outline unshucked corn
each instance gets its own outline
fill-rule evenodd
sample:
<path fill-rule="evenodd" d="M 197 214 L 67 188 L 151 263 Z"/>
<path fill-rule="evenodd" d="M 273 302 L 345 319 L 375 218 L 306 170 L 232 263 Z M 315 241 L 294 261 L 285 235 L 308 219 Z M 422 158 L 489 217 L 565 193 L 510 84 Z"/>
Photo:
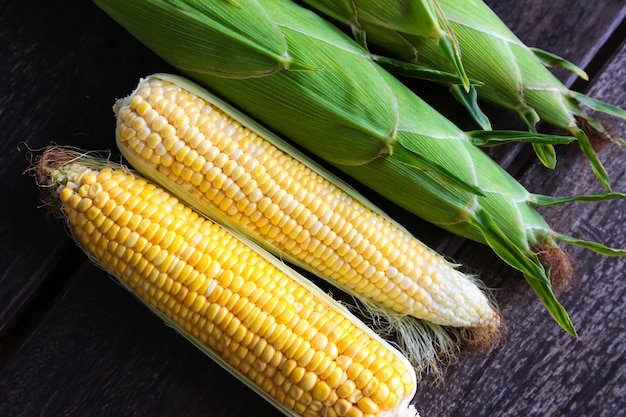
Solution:
<path fill-rule="evenodd" d="M 453 329 L 441 329 L 432 354 L 428 343 L 413 342 L 422 325 L 415 318 L 439 325 L 459 328 L 465 336 L 483 344 L 496 335 L 500 320 L 489 299 L 476 284 L 477 280 L 464 274 L 448 261 L 426 246 L 361 196 L 297 151 L 199 86 L 183 78 L 166 74 L 156 74 L 141 81 L 133 94 L 116 103 L 117 123 L 116 135 L 118 148 L 135 169 L 157 182 L 206 215 L 248 236 L 282 259 L 289 261 L 338 286 L 359 300 L 398 335 L 403 350 L 420 369 L 427 356 L 442 355 L 447 349 L 455 352 L 454 342 L 459 336 L 444 344 L 440 341 Z M 425 329 L 429 334 L 438 328 L 429 324 Z M 428 336 L 417 336 L 426 341 Z"/>
<path fill-rule="evenodd" d="M 47 194 L 45 200 L 65 220 L 75 240 L 95 263 L 107 271 L 169 324 L 204 352 L 287 415 L 316 417 L 335 416 L 382 416 L 415 417 L 418 413 L 410 403 L 416 388 L 416 375 L 407 360 L 340 305 L 303 278 L 274 260 L 272 256 L 245 243 L 218 225 L 199 215 L 165 191 L 123 168 L 67 148 L 51 147 L 41 155 L 37 169 L 38 182 Z"/>
<path fill-rule="evenodd" d="M 531 130 L 541 120 L 568 131 L 576 138 L 597 177 L 606 188 L 610 190 L 610 179 L 591 145 L 590 137 L 609 137 L 600 122 L 585 112 L 584 106 L 626 119 L 626 111 L 569 89 L 548 70 L 551 65 L 564 67 L 586 79 L 585 72 L 571 63 L 548 52 L 526 46 L 482 0 L 422 0 L 440 11 L 445 18 L 450 35 L 457 43 L 462 67 L 474 85 L 471 92 L 467 91 L 462 80 L 443 80 L 451 85 L 451 91 L 485 129 L 491 127 L 488 118 L 479 108 L 474 97 L 518 113 Z M 425 35 L 419 30 L 406 30 L 412 27 L 429 28 L 422 16 L 430 16 L 421 8 L 414 9 L 415 15 L 399 13 L 382 13 L 381 9 L 397 11 L 405 5 L 405 0 L 367 1 L 339 1 L 331 8 L 325 0 L 304 0 L 307 4 L 340 22 L 360 29 L 357 39 L 368 39 L 368 44 L 376 53 L 402 61 L 388 67 L 405 74 L 441 81 L 429 74 L 456 72 L 459 64 L 450 62 L 448 54 L 443 53 L 437 40 Z M 538 156 L 546 166 L 553 168 L 556 162 L 556 155 L 552 145 L 535 145 Z"/>
<path fill-rule="evenodd" d="M 404 85 L 373 61 L 371 54 L 320 16 L 287 0 L 239 0 L 235 3 L 222 1 L 96 0 L 97 4 L 141 41 L 174 66 L 268 127 L 409 211 L 452 232 L 489 245 L 504 261 L 521 271 L 555 320 L 572 335 L 577 333 L 567 313 L 557 300 L 549 278 L 567 274 L 570 265 L 556 241 L 582 245 L 606 254 L 625 255 L 626 251 L 608 248 L 594 242 L 585 242 L 553 231 L 533 205 L 559 204 L 573 200 L 595 200 L 625 197 L 616 193 L 560 198 L 531 194 L 475 145 L 516 137 L 542 144 L 551 144 L 562 139 L 544 135 L 503 132 L 463 132 L 429 106 Z"/>

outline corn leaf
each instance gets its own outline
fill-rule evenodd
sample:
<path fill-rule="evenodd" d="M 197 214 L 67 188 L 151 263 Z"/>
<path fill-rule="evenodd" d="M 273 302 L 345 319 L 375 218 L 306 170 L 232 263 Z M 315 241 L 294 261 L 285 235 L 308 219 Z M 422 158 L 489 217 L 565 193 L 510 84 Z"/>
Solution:
<path fill-rule="evenodd" d="M 434 69 L 430 67 L 411 62 L 400 60 L 378 55 L 372 54 L 371 58 L 385 68 L 397 75 L 402 75 L 430 81 L 458 86 L 461 80 L 457 74 L 445 71 Z"/>
<path fill-rule="evenodd" d="M 465 191 L 479 195 L 483 195 L 482 191 L 479 187 L 462 180 L 456 175 L 443 166 L 432 160 L 426 159 L 423 155 L 418 152 L 413 152 L 410 148 L 414 146 L 411 142 L 407 142 L 405 146 L 394 147 L 391 156 L 395 159 L 412 167 L 421 169 L 425 171 L 429 171 L 434 173 L 444 181 L 454 187 L 458 187 Z M 400 137 L 398 141 L 401 145 L 402 141 Z"/>
<path fill-rule="evenodd" d="M 553 170 L 556 166 L 556 162 L 557 158 L 555 149 L 552 145 L 539 143 L 533 143 L 533 148 L 537 156 L 542 164 L 546 167 Z"/>
<path fill-rule="evenodd" d="M 611 191 L 610 179 L 608 173 L 602 164 L 593 148 L 587 134 L 582 129 L 572 128 L 571 131 L 577 139 L 580 149 L 589 161 L 592 169 L 602 185 L 609 191 Z"/>
<path fill-rule="evenodd" d="M 573 137 L 547 134 L 542 134 L 535 132 L 528 132 L 512 130 L 506 130 L 490 131 L 483 130 L 479 131 L 472 131 L 466 132 L 475 145 L 484 147 L 491 146 L 495 146 L 506 143 L 515 142 L 520 142 L 555 145 L 560 144 L 568 144 L 575 140 Z"/>
<path fill-rule="evenodd" d="M 582 104 L 596 111 L 608 114 L 626 120 L 626 110 L 622 109 L 618 107 L 602 101 L 593 98 L 581 93 L 574 91 L 569 91 L 570 96 L 571 96 Z"/>
<path fill-rule="evenodd" d="M 611 256 L 626 256 L 626 249 L 619 249 L 608 247 L 599 243 L 578 239 L 562 234 L 555 234 L 555 238 L 560 241 L 573 245 L 581 247 L 592 250 L 601 254 Z"/>
<path fill-rule="evenodd" d="M 589 80 L 588 74 L 584 70 L 573 63 L 557 55 L 541 49 L 534 47 L 529 48 L 534 54 L 545 66 L 554 67 L 561 67 L 566 69 L 577 75 L 584 80 Z"/>
<path fill-rule="evenodd" d="M 469 90 L 469 91 L 463 88 L 457 84 L 453 84 L 449 87 L 452 94 L 466 109 L 470 115 L 478 124 L 483 130 L 491 130 L 491 124 L 487 115 L 483 112 L 478 103 L 478 96 L 475 85 L 479 83 L 473 83 Z M 414 73 L 409 75 L 422 78 L 419 74 Z"/>
<path fill-rule="evenodd" d="M 572 196 L 552 196 L 532 194 L 531 201 L 538 206 L 554 206 L 574 202 L 596 202 L 612 200 L 626 199 L 626 193 L 610 192 L 612 193 L 585 194 Z"/>

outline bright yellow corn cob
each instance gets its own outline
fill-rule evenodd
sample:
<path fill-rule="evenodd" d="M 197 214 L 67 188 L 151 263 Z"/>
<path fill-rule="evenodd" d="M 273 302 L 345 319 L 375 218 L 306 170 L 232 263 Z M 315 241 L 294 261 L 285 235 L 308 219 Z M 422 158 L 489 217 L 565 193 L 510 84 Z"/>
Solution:
<path fill-rule="evenodd" d="M 49 200 L 59 208 L 77 242 L 95 262 L 114 276 L 178 331 L 287 415 L 316 416 L 417 416 L 416 410 L 409 403 L 415 392 L 417 377 L 406 359 L 333 300 L 296 273 L 287 269 L 263 251 L 256 251 L 216 224 L 200 216 L 168 193 L 125 169 L 63 149 L 50 148 L 40 157 L 37 177 L 50 193 Z"/>
<path fill-rule="evenodd" d="M 498 328 L 499 317 L 489 300 L 470 277 L 465 275 L 351 190 L 347 189 L 318 167 L 312 168 L 302 154 L 295 158 L 278 147 L 284 145 L 266 132 L 260 133 L 254 124 L 240 115 L 232 116 L 221 110 L 223 103 L 218 103 L 198 86 L 178 77 L 162 74 L 143 79 L 132 95 L 117 104 L 117 137 L 119 149 L 135 169 L 154 180 L 203 213 L 246 234 L 275 254 L 327 279 L 366 303 L 374 302 L 403 315 L 409 315 L 441 325 L 460 327 Z"/>

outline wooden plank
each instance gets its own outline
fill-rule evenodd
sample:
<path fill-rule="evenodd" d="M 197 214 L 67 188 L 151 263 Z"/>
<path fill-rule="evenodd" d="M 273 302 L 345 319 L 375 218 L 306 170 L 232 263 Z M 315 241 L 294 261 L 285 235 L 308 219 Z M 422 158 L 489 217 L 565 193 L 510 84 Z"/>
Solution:
<path fill-rule="evenodd" d="M 167 70 L 160 60 L 140 45 L 125 42 L 131 37 L 90 2 L 71 2 L 58 3 L 38 1 L 26 8 L 18 2 L 3 1 L 0 20 L 0 77 L 3 81 L 0 86 L 0 113 L 4 128 L 0 148 L 0 193 L 3 197 L 0 213 L 3 220 L 0 224 L 0 284 L 0 339 L 16 324 L 28 305 L 47 298 L 54 288 L 44 288 L 44 283 L 69 245 L 60 222 L 48 223 L 33 179 L 23 173 L 27 170 L 29 149 L 38 149 L 52 141 L 88 149 L 107 149 L 112 147 L 114 120 L 111 108 L 115 99 L 128 93 L 139 77 L 157 67 Z"/>
<path fill-rule="evenodd" d="M 470 245 L 459 260 L 466 265 L 475 267 L 484 279 L 494 287 L 508 327 L 508 333 L 499 346 L 490 352 L 468 357 L 450 369 L 444 385 L 424 387 L 417 397 L 417 404 L 425 404 L 424 410 L 437 410 L 437 415 L 560 416 L 621 416 L 626 405 L 626 351 L 623 346 L 626 338 L 626 288 L 623 284 L 626 259 L 606 257 L 580 248 L 567 247 L 576 272 L 571 288 L 560 296 L 561 302 L 569 312 L 579 332 L 579 339 L 571 338 L 557 327 L 519 276 L 479 245 Z M 597 239 L 610 246 L 626 248 L 626 200 L 598 204 L 580 203 L 542 210 L 550 224 L 558 231 L 585 239 Z M 534 163 L 521 181 L 533 192 L 557 195 L 566 195 L 602 191 L 577 147 L 573 145 L 560 155 L 557 170 L 552 173 Z M 625 76 L 626 50 L 626 45 L 589 92 L 594 96 L 626 106 L 626 88 L 623 82 Z M 614 182 L 614 188 L 619 191 L 626 191 L 626 149 L 605 145 L 599 152 Z M 623 135 L 626 125 L 624 121 L 602 117 L 614 135 Z"/>

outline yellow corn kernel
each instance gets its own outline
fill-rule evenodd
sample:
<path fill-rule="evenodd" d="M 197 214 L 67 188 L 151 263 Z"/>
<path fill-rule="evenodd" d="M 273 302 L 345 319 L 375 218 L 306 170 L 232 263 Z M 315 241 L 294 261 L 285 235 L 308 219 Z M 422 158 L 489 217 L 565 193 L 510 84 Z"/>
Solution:
<path fill-rule="evenodd" d="M 222 219 L 267 247 L 271 251 L 293 261 L 332 282 L 356 296 L 377 303 L 402 315 L 410 315 L 442 325 L 464 327 L 497 327 L 500 319 L 485 294 L 467 277 L 369 204 L 287 154 L 267 138 L 260 136 L 205 99 L 209 95 L 189 91 L 165 77 L 152 76 L 142 81 L 133 95 L 120 103 L 117 116 L 118 147 L 136 169 L 158 182 L 211 218 Z M 161 132 L 169 126 L 176 132 L 167 138 L 164 154 L 147 159 L 142 156 L 142 149 L 158 146 L 150 135 L 143 140 L 131 141 L 122 133 L 136 126 L 151 126 L 155 132 Z M 168 169 L 170 160 L 177 161 Z M 146 109 L 150 105 L 156 114 Z"/>
<path fill-rule="evenodd" d="M 50 161 L 72 161 L 45 171 L 52 184 L 47 189 L 56 195 L 74 237 L 93 260 L 117 278 L 178 331 L 195 340 L 204 350 L 289 415 L 326 416 L 332 414 L 362 416 L 375 410 L 406 413 L 401 415 L 416 416 L 415 410 L 407 405 L 416 389 L 416 376 L 408 361 L 394 349 L 307 280 L 286 268 L 269 255 L 253 250 L 228 232 L 185 206 L 162 189 L 153 186 L 124 169 L 106 170 L 101 176 L 97 169 L 89 170 L 94 175 L 82 175 L 90 161 L 69 153 L 65 159 L 58 155 Z M 331 329 L 324 325 L 323 315 L 327 315 L 341 327 L 343 337 L 367 346 L 377 346 L 366 360 L 388 364 L 394 374 L 385 376 L 394 384 L 383 389 L 385 383 L 357 359 L 351 358 L 329 340 Z M 114 204 L 108 215 L 101 213 L 110 224 L 80 210 L 97 198 Z M 132 219 L 137 224 L 147 222 L 144 232 L 151 232 L 149 238 L 118 224 L 119 219 Z M 55 170 L 73 179 L 64 183 L 54 183 Z M 98 197 L 111 191 L 121 196 L 132 193 L 136 198 Z M 89 192 L 78 192 L 85 185 L 80 178 L 89 182 Z M 364 390 L 375 379 L 377 389 Z M 256 306 L 254 300 L 264 300 L 264 307 Z M 172 244 L 182 238 L 188 245 Z M 146 243 L 137 247 L 142 238 Z"/>

